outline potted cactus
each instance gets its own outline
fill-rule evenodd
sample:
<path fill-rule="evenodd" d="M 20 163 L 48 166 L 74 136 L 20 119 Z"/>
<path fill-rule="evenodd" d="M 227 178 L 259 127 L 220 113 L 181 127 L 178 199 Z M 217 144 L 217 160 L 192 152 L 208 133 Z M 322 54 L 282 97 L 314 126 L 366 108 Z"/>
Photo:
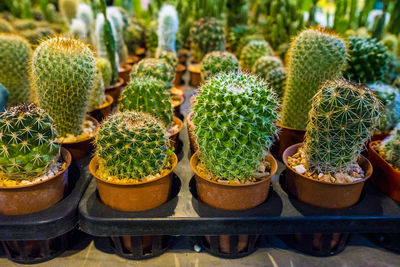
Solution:
<path fill-rule="evenodd" d="M 273 89 L 280 99 L 283 97 L 287 78 L 286 69 L 282 67 L 271 70 L 268 74 L 265 79 L 265 80 L 271 87 Z"/>
<path fill-rule="evenodd" d="M 139 56 L 136 56 L 136 52 L 138 49 L 142 49 L 143 46 L 144 48 L 144 27 L 140 21 L 138 19 L 134 18 L 129 18 L 128 20 L 128 24 L 124 32 L 124 38 L 126 45 L 128 49 L 128 58 L 127 63 L 131 64 L 132 65 L 136 64 L 139 60 Z"/>
<path fill-rule="evenodd" d="M 372 135 L 379 122 L 381 104 L 372 91 L 367 87 L 360 84 L 353 84 L 345 79 L 328 81 L 323 84 L 312 100 L 312 107 L 310 111 L 304 143 L 295 144 L 286 149 L 283 155 L 283 160 L 287 168 L 285 175 L 286 183 L 288 191 L 302 202 L 324 208 L 345 208 L 353 205 L 359 200 L 364 183 L 372 173 L 372 167 L 368 160 L 360 154 L 366 142 Z"/>
<path fill-rule="evenodd" d="M 176 70 L 175 72 L 175 76 L 173 82 L 174 88 L 179 89 L 177 90 L 181 91 L 180 93 L 176 92 L 179 94 L 184 94 L 184 88 L 180 86 L 182 82 L 182 78 L 183 74 L 186 69 L 187 68 L 183 65 L 178 63 L 178 60 L 177 55 L 175 52 L 167 51 L 162 51 L 156 54 L 158 59 L 163 59 L 171 66 Z"/>
<path fill-rule="evenodd" d="M 252 67 L 252 72 L 265 80 L 270 72 L 275 69 L 284 67 L 282 62 L 280 58 L 279 57 L 271 56 L 262 56 L 257 59 L 254 63 Z"/>
<path fill-rule="evenodd" d="M 32 84 L 35 89 L 38 105 L 47 112 L 53 118 L 55 125 L 60 137 L 57 141 L 70 150 L 74 159 L 80 158 L 90 153 L 92 148 L 91 141 L 93 140 L 98 122 L 93 118 L 86 115 L 89 105 L 90 99 L 96 76 L 96 63 L 92 52 L 83 42 L 67 37 L 56 37 L 43 41 L 35 50 L 32 58 L 31 69 L 31 74 Z"/>
<path fill-rule="evenodd" d="M 43 110 L 37 107 L 33 104 L 23 104 L 9 108 L 5 111 L 0 118 L 0 145 L 1 149 L 0 158 L 0 213 L 10 215 L 24 214 L 36 212 L 47 208 L 56 203 L 63 198 L 64 190 L 67 180 L 67 170 L 71 162 L 71 156 L 67 149 L 61 148 L 56 142 L 58 135 L 51 117 Z"/>
<path fill-rule="evenodd" d="M 264 56 L 271 56 L 273 55 L 273 51 L 269 44 L 265 41 L 251 40 L 242 50 L 240 56 L 240 60 L 241 68 L 244 70 L 251 71 L 254 65 L 258 59 Z"/>
<path fill-rule="evenodd" d="M 161 121 L 148 114 L 131 111 L 127 111 L 114 114 L 106 119 L 99 130 L 95 140 L 95 156 L 90 163 L 89 167 L 92 174 L 96 179 L 99 196 L 104 203 L 114 209 L 125 211 L 138 211 L 151 209 L 163 204 L 168 200 L 172 179 L 172 173 L 177 163 L 177 157 L 169 148 L 169 141 L 166 135 L 166 129 Z"/>
<path fill-rule="evenodd" d="M 231 53 L 224 51 L 216 51 L 206 54 L 206 55 L 201 62 L 200 72 L 202 82 L 206 81 L 212 77 L 222 72 L 228 72 L 232 71 L 235 72 L 239 71 L 239 63 L 236 57 Z"/>

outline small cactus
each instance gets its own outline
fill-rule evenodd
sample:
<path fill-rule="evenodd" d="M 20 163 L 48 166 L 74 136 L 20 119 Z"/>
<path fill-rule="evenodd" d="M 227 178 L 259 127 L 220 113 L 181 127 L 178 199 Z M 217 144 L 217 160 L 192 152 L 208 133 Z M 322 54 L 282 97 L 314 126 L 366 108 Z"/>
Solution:
<path fill-rule="evenodd" d="M 157 34 L 158 36 L 158 53 L 165 51 L 176 52 L 176 35 L 178 31 L 179 26 L 178 17 L 175 7 L 171 5 L 163 5 L 159 13 Z"/>
<path fill-rule="evenodd" d="M 115 32 L 113 32 L 114 36 L 116 50 L 118 54 L 119 63 L 122 63 L 126 61 L 128 55 L 127 54 L 127 48 L 124 41 L 123 36 L 124 38 L 124 26 L 125 28 L 123 17 L 120 11 L 117 7 L 108 7 L 107 10 L 107 16 L 110 21 L 113 25 L 115 29 Z"/>
<path fill-rule="evenodd" d="M 247 36 L 256 34 L 257 33 L 257 29 L 253 26 L 245 25 L 239 25 L 235 27 L 234 27 L 229 34 L 229 41 L 231 50 L 236 53 L 236 52 L 238 48 L 239 44 L 243 38 Z"/>
<path fill-rule="evenodd" d="M 242 68 L 246 70 L 251 70 L 256 61 L 261 57 L 266 56 L 272 56 L 273 52 L 271 48 L 267 42 L 263 41 L 259 41 L 253 40 L 248 43 L 243 49 L 240 55 L 240 63 Z"/>
<path fill-rule="evenodd" d="M 286 79 L 287 77 L 285 68 L 281 67 L 282 68 L 277 68 L 270 71 L 267 75 L 265 79 L 265 80 L 270 86 L 278 96 L 281 99 L 283 97 L 285 85 L 286 85 Z"/>
<path fill-rule="evenodd" d="M 0 34 L 1 32 L 4 33 L 13 33 L 15 30 L 13 26 L 7 21 L 4 19 L 0 18 Z"/>
<path fill-rule="evenodd" d="M 75 38 L 77 38 L 84 42 L 87 42 L 88 40 L 88 30 L 87 26 L 83 20 L 78 18 L 74 18 L 76 19 L 73 19 L 69 28 L 69 34 Z"/>
<path fill-rule="evenodd" d="M 175 73 L 175 69 L 171 66 L 164 60 L 162 59 L 151 58 L 147 58 L 142 60 L 137 64 L 133 68 L 130 74 L 131 79 L 134 79 L 136 77 L 151 76 L 161 80 L 167 82 L 171 83 L 174 78 Z"/>
<path fill-rule="evenodd" d="M 226 73 L 229 72 L 235 72 L 239 71 L 239 63 L 236 57 L 232 54 L 228 52 L 222 51 L 215 51 L 207 54 L 203 59 L 201 63 L 201 76 L 203 81 L 206 81 L 212 77 L 222 72 Z"/>
<path fill-rule="evenodd" d="M 169 65 L 173 67 L 174 71 L 177 68 L 178 62 L 177 54 L 173 52 L 167 51 L 160 51 L 162 52 L 158 52 L 157 58 L 165 60 Z"/>
<path fill-rule="evenodd" d="M 99 66 L 102 63 L 98 63 L 99 59 L 100 59 L 100 61 L 104 59 L 97 58 L 96 59 L 96 75 L 94 84 L 92 89 L 88 111 L 90 112 L 97 109 L 102 106 L 105 102 L 106 101 L 105 90 L 104 82 L 101 70 L 100 70 Z"/>
<path fill-rule="evenodd" d="M 154 57 L 156 56 L 156 52 L 158 45 L 157 25 L 156 21 L 152 21 L 148 26 L 145 31 L 145 39 L 146 43 L 147 53 L 149 57 Z"/>
<path fill-rule="evenodd" d="M 136 48 L 140 47 L 142 44 L 144 37 L 144 27 L 140 22 L 139 20 L 130 18 L 128 21 L 128 23 L 127 27 L 124 32 L 124 39 L 128 49 L 129 54 L 134 55 L 135 55 L 136 51 Z"/>
<path fill-rule="evenodd" d="M 73 18 L 75 18 L 77 13 L 78 7 L 78 0 L 59 0 L 59 7 L 61 14 L 66 22 L 69 24 L 71 23 Z"/>
<path fill-rule="evenodd" d="M 107 59 L 103 58 L 96 58 L 96 69 L 97 69 L 101 72 L 103 80 L 104 86 L 106 88 L 108 88 L 111 84 L 112 74 L 112 70 L 110 62 Z"/>
<path fill-rule="evenodd" d="M 265 79 L 272 70 L 283 67 L 282 61 L 277 57 L 273 56 L 263 56 L 258 59 L 255 62 L 252 69 L 252 72 L 262 78 Z"/>
<path fill-rule="evenodd" d="M 391 164 L 398 170 L 400 170 L 400 124 L 398 124 L 395 129 L 391 132 L 390 136 L 382 141 L 382 142 L 377 148 L 377 149 L 383 157 L 386 160 Z"/>

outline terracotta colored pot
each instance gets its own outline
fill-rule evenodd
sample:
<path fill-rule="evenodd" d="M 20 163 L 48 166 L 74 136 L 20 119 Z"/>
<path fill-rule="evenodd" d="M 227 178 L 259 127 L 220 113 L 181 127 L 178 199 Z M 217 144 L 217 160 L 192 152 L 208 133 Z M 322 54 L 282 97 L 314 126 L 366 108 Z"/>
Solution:
<path fill-rule="evenodd" d="M 60 143 L 64 148 L 68 149 L 71 154 L 73 159 L 76 160 L 80 159 L 88 155 L 94 151 L 94 147 L 93 143 L 94 137 L 85 137 L 87 138 L 74 142 L 68 142 Z M 99 122 L 95 119 L 89 115 L 87 115 L 87 119 L 92 121 L 95 125 L 97 130 L 99 126 Z"/>
<path fill-rule="evenodd" d="M 171 143 L 171 147 L 174 147 L 176 152 L 178 148 L 178 142 L 177 142 L 179 134 L 182 129 L 183 125 L 183 123 L 178 117 L 174 116 L 173 118 L 174 124 L 178 125 L 178 129 L 169 137 Z"/>
<path fill-rule="evenodd" d="M 370 161 L 374 168 L 371 180 L 379 189 L 396 201 L 400 201 L 400 171 L 396 169 L 383 158 L 374 148 L 378 145 L 383 141 L 374 141 L 369 144 L 368 157 Z"/>
<path fill-rule="evenodd" d="M 197 137 L 194 132 L 195 126 L 192 120 L 192 118 L 194 114 L 193 112 L 190 112 L 187 117 L 187 125 L 188 135 L 189 139 L 190 147 L 193 153 L 194 153 L 198 150 Z"/>
<path fill-rule="evenodd" d="M 188 60 L 189 51 L 190 50 L 188 50 L 184 48 L 178 51 L 178 60 L 179 64 L 181 64 L 185 66 L 186 66 L 187 58 Z"/>
<path fill-rule="evenodd" d="M 219 240 L 219 251 L 225 253 L 230 253 L 230 240 L 231 236 L 229 235 L 220 235 L 218 236 Z M 246 249 L 248 245 L 248 241 L 249 237 L 248 235 L 239 235 L 238 238 L 237 252 L 241 252 L 245 250 Z M 211 243 L 211 237 L 208 235 L 206 235 L 205 238 L 210 245 Z"/>
<path fill-rule="evenodd" d="M 183 103 L 184 101 L 184 97 L 181 95 L 172 95 L 171 98 L 173 101 L 173 102 L 172 106 L 174 111 L 174 115 L 177 117 L 179 117 L 181 112 L 180 111 L 180 107 Z"/>
<path fill-rule="evenodd" d="M 304 140 L 305 131 L 303 130 L 298 130 L 280 125 L 279 123 L 275 123 L 279 130 L 278 135 L 278 140 L 275 141 L 273 147 L 272 145 L 271 152 L 275 155 L 276 155 L 278 159 L 282 159 L 283 152 L 290 146 L 294 145 L 295 144 L 303 142 Z"/>
<path fill-rule="evenodd" d="M 358 202 L 365 182 L 371 176 L 373 169 L 369 161 L 365 157 L 360 156 L 358 163 L 365 172 L 365 178 L 355 182 L 347 184 L 338 184 L 318 181 L 298 173 L 288 165 L 288 157 L 293 155 L 297 152 L 298 148 L 302 146 L 302 142 L 291 146 L 286 149 L 283 155 L 283 160 L 287 168 L 285 171 L 286 186 L 288 191 L 299 200 L 308 204 L 323 208 L 327 208 L 338 209 L 352 206 Z"/>
<path fill-rule="evenodd" d="M 111 108 L 113 103 L 113 99 L 111 95 L 106 95 L 106 102 L 103 106 L 98 109 L 94 110 L 90 112 L 90 115 L 95 118 L 98 122 L 102 122 L 104 118 L 110 115 L 111 113 Z"/>
<path fill-rule="evenodd" d="M 174 96 L 174 95 L 181 96 L 184 98 L 185 89 L 183 87 L 179 86 L 174 86 L 171 90 L 171 95 Z"/>
<path fill-rule="evenodd" d="M 246 210 L 257 206 L 264 202 L 268 198 L 270 184 L 272 176 L 277 172 L 277 162 L 270 154 L 265 157 L 271 165 L 271 174 L 266 178 L 260 181 L 248 184 L 231 184 L 221 183 L 207 179 L 206 177 L 202 177 L 202 173 L 197 170 L 197 167 L 199 160 L 197 151 L 190 159 L 190 164 L 192 169 L 195 173 L 196 186 L 199 199 L 203 202 L 213 207 L 226 210 Z"/>
<path fill-rule="evenodd" d="M 140 61 L 142 59 L 145 58 L 146 54 L 146 49 L 142 47 L 138 47 L 137 49 L 136 47 L 136 56 L 140 57 L 139 58 Z"/>
<path fill-rule="evenodd" d="M 371 141 L 371 142 L 374 141 L 379 141 L 384 139 L 390 135 L 390 132 L 387 132 L 383 133 L 376 133 L 372 136 Z"/>
<path fill-rule="evenodd" d="M 200 65 L 198 64 L 193 64 L 195 65 L 190 65 L 188 68 L 189 73 L 190 71 L 190 85 L 194 87 L 196 87 L 200 86 L 201 82 L 200 67 Z"/>
<path fill-rule="evenodd" d="M 0 187 L 0 214 L 11 215 L 17 215 L 37 212 L 48 208 L 62 199 L 64 194 L 64 190 L 68 180 L 68 168 L 71 162 L 71 154 L 65 148 L 61 148 L 61 155 L 66 165 L 65 169 L 57 174 L 46 180 L 29 185 L 22 185 L 6 187 Z"/>
<path fill-rule="evenodd" d="M 117 83 L 106 88 L 105 93 L 108 95 L 112 96 L 114 101 L 114 104 L 117 105 L 119 101 L 119 99 L 121 95 L 122 87 L 124 83 L 124 81 L 120 76 Z"/>
<path fill-rule="evenodd" d="M 134 55 L 129 55 L 127 61 L 126 59 L 126 63 L 130 65 L 134 65 L 139 62 L 139 57 Z"/>
<path fill-rule="evenodd" d="M 179 86 L 181 83 L 182 82 L 182 78 L 183 74 L 186 69 L 187 68 L 183 65 L 182 64 L 178 64 L 176 71 L 175 76 L 173 83 L 175 86 Z"/>
<path fill-rule="evenodd" d="M 172 181 L 172 173 L 176 166 L 178 160 L 175 153 L 172 159 L 172 168 L 160 177 L 150 181 L 146 181 L 135 184 L 118 184 L 105 181 L 97 176 L 98 160 L 97 155 L 92 159 L 89 165 L 90 173 L 96 178 L 97 188 L 100 198 L 104 204 L 114 209 L 122 211 L 140 211 L 152 209 L 165 203 L 168 199 Z"/>
<path fill-rule="evenodd" d="M 128 84 L 130 80 L 130 74 L 132 67 L 132 65 L 125 63 L 124 63 L 120 65 L 118 69 L 118 77 L 122 78 L 124 82 L 123 86 L 124 85 Z"/>

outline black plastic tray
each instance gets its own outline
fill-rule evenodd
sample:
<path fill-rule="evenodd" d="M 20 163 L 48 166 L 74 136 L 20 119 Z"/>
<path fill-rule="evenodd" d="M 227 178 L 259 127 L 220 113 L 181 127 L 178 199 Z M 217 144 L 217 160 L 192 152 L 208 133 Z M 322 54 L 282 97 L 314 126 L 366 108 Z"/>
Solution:
<path fill-rule="evenodd" d="M 81 160 L 72 162 L 68 170 L 68 179 L 67 196 L 57 203 L 49 208 L 35 213 L 23 215 L 0 215 L 0 240 L 44 240 L 62 235 L 70 231 L 76 227 L 78 222 L 78 217 L 77 206 L 86 188 L 90 181 L 91 176 L 86 174 L 88 171 L 86 167 L 89 161 L 89 157 Z"/>

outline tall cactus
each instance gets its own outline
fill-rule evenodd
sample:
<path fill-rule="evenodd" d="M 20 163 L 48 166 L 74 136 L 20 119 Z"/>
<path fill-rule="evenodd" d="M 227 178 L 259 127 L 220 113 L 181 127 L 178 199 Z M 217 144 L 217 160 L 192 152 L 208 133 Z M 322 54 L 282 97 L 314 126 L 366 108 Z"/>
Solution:
<path fill-rule="evenodd" d="M 112 25 L 114 26 L 115 32 L 113 32 L 114 36 L 116 50 L 118 54 L 119 63 L 125 62 L 127 58 L 127 52 L 128 54 L 127 48 L 124 41 L 124 30 L 125 26 L 123 17 L 120 11 L 117 7 L 108 7 L 106 11 L 107 12 L 107 16 L 109 19 Z"/>
<path fill-rule="evenodd" d="M 93 39 L 93 35 L 94 17 L 92 9 L 89 5 L 82 3 L 78 5 L 77 11 L 77 15 L 76 17 L 82 21 L 83 21 L 86 27 L 86 39 L 88 43 L 92 44 L 93 42 L 92 37 Z"/>
<path fill-rule="evenodd" d="M 92 88 L 89 105 L 88 111 L 90 112 L 97 109 L 103 105 L 105 103 L 106 99 L 105 92 L 105 88 L 102 70 L 101 68 L 102 66 L 102 58 L 96 58 L 96 74 L 94 84 Z"/>
<path fill-rule="evenodd" d="M 170 5 L 163 5 L 159 13 L 157 34 L 158 36 L 158 44 L 157 53 L 164 51 L 176 52 L 176 35 L 178 31 L 179 27 L 178 15 L 174 6 Z"/>

